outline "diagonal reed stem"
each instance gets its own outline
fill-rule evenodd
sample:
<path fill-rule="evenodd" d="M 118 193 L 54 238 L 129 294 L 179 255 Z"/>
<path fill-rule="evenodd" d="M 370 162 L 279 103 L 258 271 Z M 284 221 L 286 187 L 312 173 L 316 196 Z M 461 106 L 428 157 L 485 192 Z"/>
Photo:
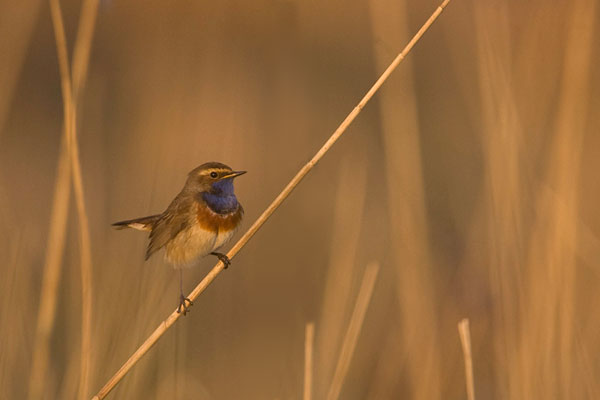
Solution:
<path fill-rule="evenodd" d="M 304 165 L 281 192 L 265 210 L 226 255 L 232 260 L 290 194 L 301 181 L 329 150 L 342 135 L 368 102 L 374 95 L 441 13 L 450 0 L 444 0 L 377 80 L 365 95 L 308 163 Z M 139 360 L 181 316 L 175 309 L 153 332 L 109 380 L 92 400 L 99 400 L 105 398 L 108 394 L 120 381 L 125 375 Z M 225 267 L 220 260 L 215 266 L 194 289 L 188 297 L 193 301 L 209 286 Z"/>

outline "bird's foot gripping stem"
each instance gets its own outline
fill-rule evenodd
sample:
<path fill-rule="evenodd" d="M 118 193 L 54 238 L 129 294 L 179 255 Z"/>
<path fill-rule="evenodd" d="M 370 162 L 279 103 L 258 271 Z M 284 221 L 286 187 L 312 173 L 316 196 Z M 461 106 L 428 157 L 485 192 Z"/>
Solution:
<path fill-rule="evenodd" d="M 193 303 L 190 299 L 181 294 L 180 296 L 180 300 L 179 305 L 177 309 L 177 313 L 183 313 L 184 317 L 186 315 Z"/>
<path fill-rule="evenodd" d="M 220 253 L 216 252 L 212 252 L 209 254 L 216 256 L 224 265 L 224 269 L 226 269 L 231 265 L 231 261 L 227 255 Z"/>

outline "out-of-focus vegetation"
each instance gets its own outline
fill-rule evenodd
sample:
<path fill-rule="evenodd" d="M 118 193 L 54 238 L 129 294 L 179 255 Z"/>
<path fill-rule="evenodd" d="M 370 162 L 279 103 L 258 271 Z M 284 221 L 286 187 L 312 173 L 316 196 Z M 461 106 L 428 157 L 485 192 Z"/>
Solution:
<path fill-rule="evenodd" d="M 381 265 L 339 399 L 466 399 L 464 369 L 457 324 L 464 316 L 470 319 L 476 395 L 482 399 L 600 399 L 600 178 L 600 95 L 599 6 L 595 0 L 510 2 L 454 0 L 340 141 L 194 305 L 191 312 L 170 330 L 109 396 L 116 399 L 299 399 L 303 395 L 305 324 L 314 320 L 313 399 L 327 396 L 367 265 Z M 177 304 L 177 275 L 157 256 L 144 263 L 145 236 L 137 232 L 111 230 L 110 222 L 161 212 L 184 183 L 186 172 L 206 161 L 219 161 L 250 172 L 236 181 L 236 192 L 246 211 L 244 230 L 324 141 L 438 4 L 434 2 L 377 0 L 317 2 L 296 0 L 163 2 L 101 0 L 98 9 L 87 80 L 78 105 L 77 130 L 92 249 L 92 322 L 89 393 L 90 398 Z M 35 346 L 50 227 L 55 192 L 66 194 L 57 181 L 63 119 L 61 88 L 50 10 L 46 1 L 1 2 L 0 8 L 0 399 L 24 399 L 41 388 L 44 399 L 75 399 L 80 386 L 82 297 L 77 213 L 72 197 L 62 255 L 46 345 Z M 70 56 L 79 22 L 80 2 L 62 1 Z M 186 289 L 190 291 L 215 262 L 211 257 L 186 274 Z M 47 357 L 41 380 L 30 380 L 33 360 L 45 350 Z"/>

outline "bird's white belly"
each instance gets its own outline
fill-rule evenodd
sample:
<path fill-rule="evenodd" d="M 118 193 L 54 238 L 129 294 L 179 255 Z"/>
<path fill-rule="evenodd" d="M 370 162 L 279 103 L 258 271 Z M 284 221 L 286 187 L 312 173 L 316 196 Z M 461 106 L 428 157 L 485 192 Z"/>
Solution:
<path fill-rule="evenodd" d="M 216 244 L 219 235 L 212 231 L 206 230 L 198 225 L 195 225 L 189 229 L 180 232 L 177 236 L 167 243 L 165 250 L 165 259 L 176 268 L 181 268 L 193 266 L 197 262 L 199 258 L 206 256 L 216 248 Z"/>

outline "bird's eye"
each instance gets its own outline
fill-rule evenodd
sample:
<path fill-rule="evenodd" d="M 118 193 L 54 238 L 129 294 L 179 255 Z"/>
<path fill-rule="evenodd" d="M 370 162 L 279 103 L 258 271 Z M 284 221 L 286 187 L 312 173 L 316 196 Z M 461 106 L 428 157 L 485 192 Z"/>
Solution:
<path fill-rule="evenodd" d="M 210 177 L 214 179 L 217 178 L 218 174 L 217 173 L 213 171 L 213 172 L 210 173 Z"/>

